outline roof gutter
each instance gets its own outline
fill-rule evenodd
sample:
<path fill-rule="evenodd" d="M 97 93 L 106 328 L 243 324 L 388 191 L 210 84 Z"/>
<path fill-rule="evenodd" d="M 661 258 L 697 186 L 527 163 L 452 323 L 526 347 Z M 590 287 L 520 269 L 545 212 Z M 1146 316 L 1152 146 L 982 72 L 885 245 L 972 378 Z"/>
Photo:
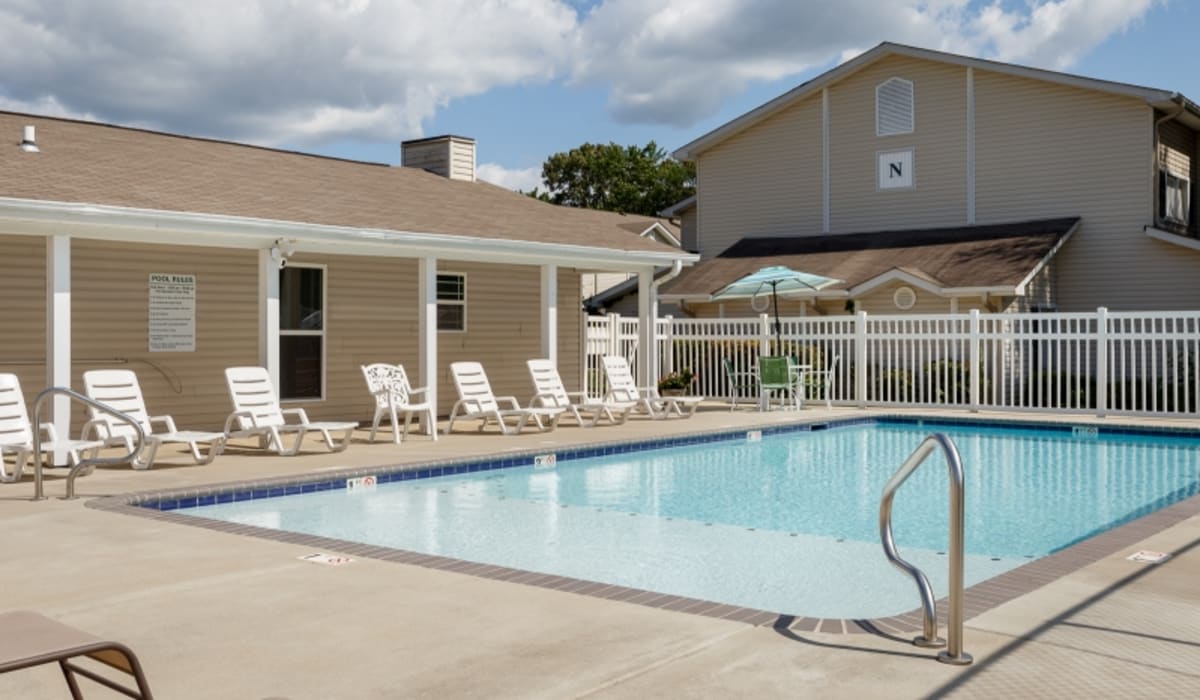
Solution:
<path fill-rule="evenodd" d="M 661 276 L 654 279 L 652 285 L 656 295 L 659 288 L 664 284 L 675 278 L 681 273 L 683 264 L 683 259 L 677 257 L 673 262 L 670 270 Z"/>
<path fill-rule="evenodd" d="M 280 237 L 289 238 L 301 251 L 335 254 L 367 254 L 414 258 L 428 256 L 459 260 L 524 264 L 586 265 L 590 269 L 626 271 L 645 265 L 663 266 L 678 262 L 695 263 L 699 256 L 668 249 L 663 252 L 602 248 L 564 244 L 492 239 L 473 236 L 354 227 L 190 212 L 177 212 L 104 205 L 30 200 L 0 197 L 0 220 L 22 224 L 9 232 L 55 235 L 128 242 L 252 249 L 268 248 Z"/>

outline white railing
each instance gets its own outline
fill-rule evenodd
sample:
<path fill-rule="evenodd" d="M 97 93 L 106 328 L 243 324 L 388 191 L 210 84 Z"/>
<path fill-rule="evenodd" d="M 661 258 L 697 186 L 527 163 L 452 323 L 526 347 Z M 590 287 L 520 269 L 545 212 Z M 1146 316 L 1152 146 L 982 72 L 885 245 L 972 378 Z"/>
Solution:
<path fill-rule="evenodd" d="M 754 371 L 759 355 L 788 353 L 821 370 L 837 362 L 829 398 L 840 405 L 933 407 L 938 406 L 1029 411 L 1067 410 L 1103 414 L 1200 416 L 1200 312 L 1112 312 L 1102 309 L 1087 313 L 1027 313 L 870 316 L 864 312 L 843 316 L 783 318 L 781 340 L 776 342 L 770 316 L 726 319 L 658 319 L 658 362 L 663 374 L 687 368 L 696 374 L 695 394 L 730 399 L 726 367 L 735 372 Z M 602 396 L 604 389 L 599 357 L 615 353 L 637 362 L 638 320 L 614 315 L 587 318 L 583 383 L 589 393 Z"/>

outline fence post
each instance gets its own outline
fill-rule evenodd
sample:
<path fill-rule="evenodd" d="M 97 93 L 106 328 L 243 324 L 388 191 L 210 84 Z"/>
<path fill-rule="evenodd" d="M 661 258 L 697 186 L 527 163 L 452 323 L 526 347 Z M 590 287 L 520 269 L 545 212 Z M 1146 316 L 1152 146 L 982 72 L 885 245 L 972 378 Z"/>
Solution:
<path fill-rule="evenodd" d="M 970 410 L 978 413 L 980 405 L 980 374 L 981 370 L 980 361 L 980 314 L 978 309 L 971 309 L 969 313 L 969 378 L 970 385 L 969 392 Z"/>
<path fill-rule="evenodd" d="M 770 325 L 768 315 L 764 313 L 759 315 L 760 326 L 759 333 L 760 338 L 759 353 L 759 357 L 769 356 L 770 352 Z"/>
<path fill-rule="evenodd" d="M 665 374 L 676 371 L 675 364 L 673 334 L 674 329 L 673 322 L 673 315 L 668 315 L 663 318 L 665 327 L 663 338 L 665 345 L 663 354 L 663 358 L 665 366 L 660 368 L 660 374 Z"/>
<path fill-rule="evenodd" d="M 1108 409 L 1108 309 L 1100 306 L 1097 310 L 1096 322 L 1097 326 L 1097 336 L 1096 359 L 1097 366 L 1096 381 L 1096 408 L 1098 417 L 1104 417 Z"/>
<path fill-rule="evenodd" d="M 859 408 L 865 408 L 867 404 L 867 311 L 858 311 L 856 315 L 854 348 L 855 352 L 855 379 L 856 385 L 855 396 Z"/>
<path fill-rule="evenodd" d="M 608 327 L 608 349 L 606 354 L 611 355 L 620 355 L 620 314 L 616 313 L 610 313 L 607 315 Z"/>

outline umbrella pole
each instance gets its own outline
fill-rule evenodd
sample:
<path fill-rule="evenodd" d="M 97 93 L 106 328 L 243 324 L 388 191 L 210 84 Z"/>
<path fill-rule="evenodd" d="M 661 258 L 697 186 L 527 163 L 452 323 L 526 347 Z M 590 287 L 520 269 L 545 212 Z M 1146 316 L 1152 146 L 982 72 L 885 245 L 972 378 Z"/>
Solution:
<path fill-rule="evenodd" d="M 772 283 L 772 290 L 774 314 L 774 327 L 776 338 L 776 355 L 782 355 L 781 334 L 781 325 L 778 308 L 778 301 L 776 289 L 777 283 Z"/>

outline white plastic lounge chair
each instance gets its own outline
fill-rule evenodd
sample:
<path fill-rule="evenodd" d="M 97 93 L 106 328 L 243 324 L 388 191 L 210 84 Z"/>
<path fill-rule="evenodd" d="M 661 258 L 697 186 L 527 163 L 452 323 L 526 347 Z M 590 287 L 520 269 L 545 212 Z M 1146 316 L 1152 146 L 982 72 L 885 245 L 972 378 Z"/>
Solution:
<path fill-rule="evenodd" d="M 228 387 L 234 410 L 226 420 L 224 432 L 228 438 L 258 437 L 262 449 L 272 449 L 282 456 L 297 455 L 307 431 L 319 431 L 330 451 L 340 452 L 349 446 L 357 422 L 310 422 L 303 408 L 282 410 L 267 370 L 261 367 L 232 367 L 225 370 Z M 283 446 L 281 432 L 297 432 L 296 439 L 290 448 Z M 331 432 L 344 431 L 344 436 L 340 443 L 332 439 Z M 296 416 L 297 422 L 288 424 L 286 415 Z"/>
<path fill-rule="evenodd" d="M 145 441 L 141 453 L 134 456 L 130 465 L 135 469 L 148 469 L 153 465 L 159 446 L 168 443 L 187 443 L 196 464 L 209 464 L 224 450 L 225 434 L 217 432 L 179 431 L 170 415 L 149 417 L 136 374 L 129 370 L 92 370 L 83 374 L 86 396 L 126 414 L 140 423 L 145 435 Z M 84 425 L 82 435 L 85 439 L 93 435 L 107 446 L 119 445 L 132 452 L 136 435 L 132 426 L 102 411 L 89 406 L 90 421 Z M 152 426 L 157 423 L 164 425 L 167 431 L 155 433 Z M 208 443 L 207 455 L 201 453 L 198 443 Z"/>
<path fill-rule="evenodd" d="M 632 401 L 652 418 L 657 419 L 668 417 L 673 412 L 682 417 L 691 417 L 704 398 L 695 396 L 674 397 L 670 396 L 660 396 L 656 387 L 638 389 L 627 361 L 623 356 L 607 355 L 602 358 L 609 389 L 606 400 L 617 402 Z"/>
<path fill-rule="evenodd" d="M 19 381 L 15 374 L 0 374 L 0 482 L 10 483 L 20 481 L 24 467 L 34 454 L 33 434 Z M 41 443 L 43 455 L 50 455 L 63 449 L 69 453 L 69 463 L 73 466 L 79 463 L 81 453 L 87 457 L 93 457 L 104 444 L 100 441 L 59 439 L 53 423 L 43 423 L 40 428 L 46 436 Z M 4 454 L 14 454 L 13 470 L 9 472 L 4 459 Z"/>
<path fill-rule="evenodd" d="M 403 437 L 406 437 L 413 413 L 423 413 L 427 415 L 433 439 L 437 440 L 436 419 L 432 405 L 428 402 L 411 403 L 412 394 L 425 394 L 429 387 L 412 388 L 409 383 L 403 366 L 383 363 L 374 363 L 361 367 L 367 386 L 377 403 L 369 439 L 373 444 L 381 420 L 384 415 L 390 415 L 394 443 L 399 445 L 403 438 L 398 420 L 398 413 L 404 412 Z"/>
<path fill-rule="evenodd" d="M 459 398 L 452 408 L 446 432 L 450 433 L 457 418 L 480 418 L 479 431 L 483 430 L 489 422 L 495 421 L 503 434 L 518 434 L 532 418 L 538 428 L 544 431 L 554 429 L 564 412 L 564 408 L 539 407 L 521 408 L 513 396 L 495 397 L 482 366 L 479 362 L 454 362 L 450 367 Z M 501 408 L 499 402 L 509 404 L 510 408 Z M 515 426 L 508 423 L 508 419 L 516 419 Z M 543 423 L 543 418 L 549 422 Z"/>
<path fill-rule="evenodd" d="M 83 697 L 76 676 L 82 676 L 131 698 L 149 700 L 152 695 L 142 667 L 135 653 L 127 645 L 101 638 L 29 610 L 16 610 L 0 614 L 0 674 L 50 663 L 58 663 L 72 697 L 78 700 Z M 86 657 L 116 671 L 129 675 L 134 685 L 128 685 L 80 664 L 75 659 Z"/>
<path fill-rule="evenodd" d="M 579 426 L 586 427 L 594 427 L 603 416 L 612 424 L 624 423 L 630 413 L 637 405 L 635 401 L 615 402 L 588 399 L 586 392 L 567 392 L 555 365 L 550 359 L 534 359 L 526 361 L 537 393 L 530 400 L 529 405 L 536 405 L 562 408 L 574 418 Z M 589 413 L 591 418 L 585 419 L 582 413 Z"/>

